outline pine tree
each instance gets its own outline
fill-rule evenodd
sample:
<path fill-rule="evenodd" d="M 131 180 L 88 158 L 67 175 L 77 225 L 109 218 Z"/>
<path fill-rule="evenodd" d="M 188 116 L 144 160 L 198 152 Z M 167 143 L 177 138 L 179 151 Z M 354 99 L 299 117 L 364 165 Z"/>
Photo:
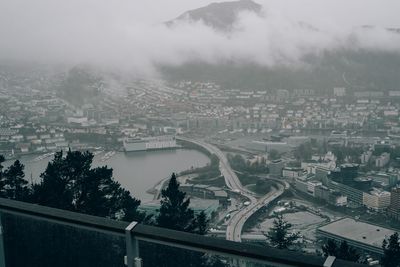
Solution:
<path fill-rule="evenodd" d="M 196 227 L 194 232 L 197 234 L 201 235 L 205 235 L 207 232 L 208 225 L 209 219 L 208 221 L 207 216 L 204 211 L 201 211 L 199 215 L 196 217 L 196 221 L 195 225 Z"/>
<path fill-rule="evenodd" d="M 0 155 L 0 197 L 4 197 L 4 189 L 3 172 L 3 168 L 4 168 L 2 164 L 5 160 L 4 156 L 2 155 Z"/>
<path fill-rule="evenodd" d="M 56 152 L 52 161 L 48 163 L 46 170 L 40 175 L 41 179 L 41 183 L 33 185 L 33 195 L 34 201 L 42 205 L 67 210 L 73 210 L 72 204 L 73 196 L 69 186 L 69 179 L 65 175 L 65 162 L 63 158 L 63 152 Z"/>
<path fill-rule="evenodd" d="M 340 259 L 346 260 L 349 261 L 358 262 L 360 258 L 360 256 L 354 248 L 348 245 L 347 241 L 342 241 L 338 247 L 338 243 L 331 239 L 328 239 L 327 243 L 321 247 L 323 251 L 325 256 L 334 256 Z"/>
<path fill-rule="evenodd" d="M 203 234 L 207 233 L 207 226 L 208 222 L 206 214 L 202 212 L 197 216 L 195 216 L 193 210 L 189 208 L 190 199 L 186 197 L 186 193 L 181 191 L 175 174 L 173 173 L 169 182 L 167 188 L 163 189 L 161 193 L 162 197 L 160 210 L 155 222 L 157 226 L 163 227 L 179 231 L 183 231 L 192 233 Z M 190 251 L 186 251 L 181 249 L 169 247 L 163 247 L 152 245 L 148 245 L 144 250 L 146 260 L 150 266 L 169 267 L 190 267 L 213 266 L 221 266 L 222 262 L 218 258 L 206 256 L 202 253 Z M 146 254 L 148 250 L 152 253 Z M 157 254 L 157 258 L 153 256 Z"/>
<path fill-rule="evenodd" d="M 21 161 L 17 160 L 5 170 L 2 176 L 3 180 L 2 185 L 3 183 L 3 197 L 16 200 L 22 201 L 27 199 L 29 194 L 28 183 L 24 178 L 25 174 L 24 173 L 24 165 L 19 162 Z"/>
<path fill-rule="evenodd" d="M 34 195 L 33 199 L 38 203 L 44 205 L 83 213 L 98 216 L 106 217 L 114 219 L 136 220 L 140 221 L 144 218 L 143 214 L 137 211 L 140 201 L 132 197 L 128 191 L 122 188 L 120 184 L 113 179 L 113 170 L 105 166 L 101 167 L 91 168 L 93 158 L 93 154 L 89 152 L 68 151 L 64 158 L 62 152 L 57 152 L 52 162 L 49 163 L 44 173 L 41 174 L 42 180 L 40 184 L 34 186 Z"/>
<path fill-rule="evenodd" d="M 327 243 L 322 246 L 322 250 L 324 254 L 325 257 L 332 256 L 338 257 L 337 256 L 338 252 L 338 248 L 337 244 L 334 240 L 330 239 L 328 239 Z"/>
<path fill-rule="evenodd" d="M 173 173 L 169 182 L 167 188 L 163 189 L 161 193 L 162 198 L 161 203 L 159 214 L 156 218 L 156 223 L 158 226 L 180 231 L 191 232 L 195 230 L 196 226 L 196 222 L 193 210 L 189 208 L 190 198 L 185 198 L 186 194 L 185 192 L 179 190 L 179 184 L 177 181 L 175 173 Z"/>
<path fill-rule="evenodd" d="M 359 260 L 360 256 L 357 252 L 353 247 L 348 246 L 348 244 L 346 241 L 342 241 L 339 247 L 338 251 L 338 255 L 337 257 L 344 260 L 356 262 Z"/>
<path fill-rule="evenodd" d="M 289 231 L 292 227 L 292 225 L 286 221 L 284 220 L 282 215 L 278 215 L 277 219 L 273 221 L 273 225 L 266 235 L 266 236 L 269 241 L 271 245 L 279 249 L 287 249 L 294 244 L 295 241 L 300 237 L 298 233 L 290 233 Z"/>
<path fill-rule="evenodd" d="M 382 265 L 385 267 L 399 267 L 400 265 L 400 244 L 399 235 L 397 232 L 390 236 L 388 241 L 386 240 L 383 241 L 382 247 L 384 251 L 384 254 L 382 258 Z"/>
<path fill-rule="evenodd" d="M 3 168 L 2 163 L 6 162 L 5 161 L 5 157 L 4 156 L 0 154 L 0 173 L 1 173 Z"/>

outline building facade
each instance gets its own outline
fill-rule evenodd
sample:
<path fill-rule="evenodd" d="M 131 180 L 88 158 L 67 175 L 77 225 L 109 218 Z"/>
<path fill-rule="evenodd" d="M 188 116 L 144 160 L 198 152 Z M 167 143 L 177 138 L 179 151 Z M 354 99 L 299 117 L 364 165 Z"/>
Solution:
<path fill-rule="evenodd" d="M 393 218 L 400 221 L 400 187 L 395 187 L 397 188 L 393 188 L 391 192 L 390 205 L 388 209 L 388 214 Z"/>

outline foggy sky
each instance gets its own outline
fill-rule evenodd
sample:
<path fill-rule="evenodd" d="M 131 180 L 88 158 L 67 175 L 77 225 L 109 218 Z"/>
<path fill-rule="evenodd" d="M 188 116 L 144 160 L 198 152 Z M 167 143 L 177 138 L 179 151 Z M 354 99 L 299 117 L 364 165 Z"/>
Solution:
<path fill-rule="evenodd" d="M 400 17 L 397 13 L 400 8 L 400 1 L 396 0 L 375 1 L 369 0 L 264 0 L 255 1 L 263 5 L 265 15 L 261 18 L 253 14 L 242 13 L 234 31 L 229 34 L 221 34 L 201 23 L 181 24 L 171 29 L 166 27 L 161 23 L 176 17 L 185 11 L 203 6 L 209 3 L 224 1 L 197 0 L 67 0 L 0 0 L 0 60 L 8 59 L 58 63 L 64 62 L 72 64 L 87 63 L 103 66 L 124 68 L 139 72 L 152 72 L 154 63 L 178 65 L 191 60 L 200 60 L 211 63 L 216 63 L 223 60 L 247 61 L 269 66 L 280 64 L 288 65 L 301 63 L 301 57 L 308 53 L 319 53 L 326 50 L 341 48 L 400 51 L 400 35 L 388 33 L 384 28 L 389 27 L 400 28 Z M 311 31 L 300 26 L 298 22 L 304 22 L 319 29 L 318 31 Z M 363 25 L 376 25 L 376 29 L 365 31 L 358 28 Z"/>

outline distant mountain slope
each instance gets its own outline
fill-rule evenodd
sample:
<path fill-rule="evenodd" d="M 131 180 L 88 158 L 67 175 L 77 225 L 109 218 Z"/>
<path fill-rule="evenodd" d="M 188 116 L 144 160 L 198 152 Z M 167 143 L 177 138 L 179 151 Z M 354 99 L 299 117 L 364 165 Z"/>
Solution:
<path fill-rule="evenodd" d="M 190 61 L 181 66 L 171 66 L 166 64 L 158 67 L 163 76 L 170 80 L 190 80 L 201 81 L 208 80 L 218 82 L 227 87 L 262 89 L 277 88 L 307 88 L 319 90 L 323 90 L 338 86 L 343 86 L 356 90 L 400 90 L 400 53 L 393 50 L 367 49 L 357 46 L 357 42 L 365 36 L 370 39 L 375 30 L 380 34 L 381 29 L 396 37 L 400 32 L 400 28 L 381 28 L 371 25 L 362 25 L 354 28 L 344 40 L 349 43 L 338 48 L 330 47 L 317 54 L 303 54 L 300 60 L 305 66 L 298 68 L 288 67 L 284 63 L 268 67 L 246 61 L 237 60 L 230 62 L 229 58 L 225 58 L 214 64 L 210 64 L 200 61 Z M 261 12 L 262 6 L 250 0 L 214 3 L 207 6 L 186 12 L 174 20 L 169 21 L 167 25 L 196 21 L 202 21 L 208 26 L 221 31 L 235 33 L 233 27 L 239 18 L 237 14 L 244 10 L 256 13 L 261 17 L 266 16 Z M 325 29 L 316 26 L 302 21 L 292 22 L 302 33 L 318 34 L 324 37 Z"/>
<path fill-rule="evenodd" d="M 354 91 L 365 90 L 380 90 L 384 91 L 393 90 L 400 90 L 400 54 L 388 52 L 374 52 L 359 50 L 338 50 L 324 53 L 318 56 L 310 55 L 304 58 L 307 67 L 293 68 L 282 66 L 266 67 L 255 64 L 251 64 L 228 62 L 217 64 L 209 64 L 202 62 L 191 62 L 181 66 L 160 66 L 159 69 L 166 79 L 173 81 L 183 80 L 202 81 L 215 81 L 227 88 L 254 89 L 274 89 L 278 88 L 289 89 L 304 88 L 319 91 L 329 91 L 334 87 L 338 87 L 342 86 Z"/>
<path fill-rule="evenodd" d="M 202 21 L 207 25 L 215 29 L 222 31 L 227 31 L 231 30 L 234 24 L 237 20 L 237 17 L 240 12 L 246 11 L 253 12 L 257 14 L 260 14 L 262 6 L 250 0 L 238 0 L 240 1 L 229 2 L 213 3 L 207 6 L 185 12 L 177 18 L 166 23 L 168 26 L 172 26 L 176 23 L 183 22 L 195 22 Z"/>

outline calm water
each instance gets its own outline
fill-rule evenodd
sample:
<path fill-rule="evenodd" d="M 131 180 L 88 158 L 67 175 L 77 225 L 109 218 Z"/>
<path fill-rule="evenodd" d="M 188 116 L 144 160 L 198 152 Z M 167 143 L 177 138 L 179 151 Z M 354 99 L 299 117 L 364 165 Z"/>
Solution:
<path fill-rule="evenodd" d="M 95 156 L 93 166 L 102 166 L 106 165 L 114 169 L 114 178 L 121 183 L 122 186 L 130 191 L 135 197 L 140 199 L 144 202 L 151 200 L 153 196 L 145 192 L 151 188 L 161 180 L 170 176 L 174 172 L 179 172 L 194 167 L 201 167 L 206 165 L 209 161 L 208 157 L 202 153 L 195 150 L 177 149 L 179 150 L 165 150 L 146 152 L 132 152 L 128 153 L 118 152 L 109 160 L 101 162 L 100 160 L 104 153 Z M 25 166 L 25 171 L 26 179 L 30 180 L 32 175 L 32 181 L 38 181 L 40 175 L 45 169 L 52 157 L 39 161 L 32 161 L 36 156 L 28 155 L 30 156 L 23 156 L 20 160 Z M 9 166 L 13 161 L 7 161 L 4 165 Z"/>

